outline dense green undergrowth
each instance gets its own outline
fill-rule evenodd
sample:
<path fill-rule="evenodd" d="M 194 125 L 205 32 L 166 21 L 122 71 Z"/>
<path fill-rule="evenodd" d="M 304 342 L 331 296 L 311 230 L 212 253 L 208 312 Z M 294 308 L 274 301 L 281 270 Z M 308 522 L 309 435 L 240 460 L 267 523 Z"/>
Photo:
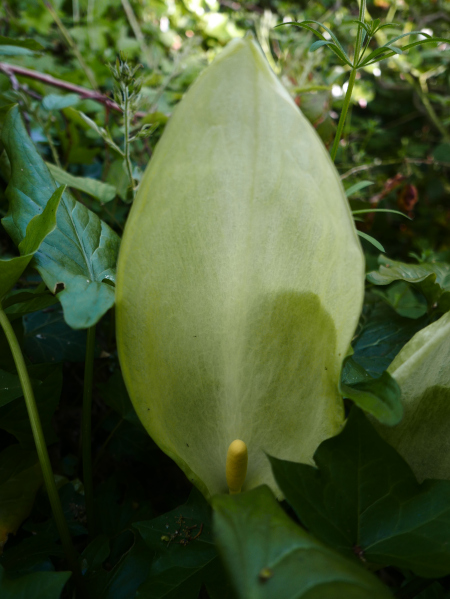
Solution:
<path fill-rule="evenodd" d="M 352 71 L 344 57 L 353 58 L 362 30 L 357 3 L 264 1 L 255 3 L 190 0 L 31 2 L 19 1 L 0 8 L 0 213 L 2 218 L 0 286 L 0 597 L 9 599 L 87 597 L 102 599 L 211 598 L 399 598 L 442 599 L 450 596 L 450 482 L 449 357 L 450 272 L 449 217 L 450 121 L 449 116 L 450 9 L 446 2 L 378 0 L 367 4 L 364 25 L 373 38 L 364 57 L 384 46 L 388 49 L 355 71 L 350 94 L 346 94 Z M 218 494 L 208 503 L 177 466 L 154 444 L 136 415 L 121 375 L 115 333 L 115 268 L 124 225 L 145 168 L 178 101 L 227 42 L 252 30 L 270 65 L 335 159 L 361 238 L 367 270 L 364 306 L 339 382 L 348 418 L 340 433 L 320 444 L 310 464 L 267 457 L 284 500 L 279 503 L 266 485 L 237 495 Z M 406 48 L 432 35 L 439 41 Z M 308 26 L 325 34 L 319 42 Z M 276 24 L 308 21 L 304 27 Z M 342 136 L 333 149 L 336 130 Z"/>

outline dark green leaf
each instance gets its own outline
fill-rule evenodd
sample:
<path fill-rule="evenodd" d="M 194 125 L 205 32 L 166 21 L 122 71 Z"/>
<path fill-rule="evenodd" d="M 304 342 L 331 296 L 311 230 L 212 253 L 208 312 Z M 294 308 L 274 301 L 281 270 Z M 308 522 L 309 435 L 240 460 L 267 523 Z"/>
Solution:
<path fill-rule="evenodd" d="M 92 178 L 74 176 L 60 168 L 50 163 L 45 163 L 55 181 L 61 184 L 65 184 L 69 187 L 79 190 L 89 195 L 102 203 L 106 203 L 114 199 L 117 193 L 116 187 L 114 186 Z"/>
<path fill-rule="evenodd" d="M 53 568 L 50 557 L 64 558 L 64 551 L 59 541 L 59 534 L 55 535 L 51 532 L 50 534 L 43 533 L 38 535 L 33 535 L 26 538 L 19 543 L 11 547 L 7 543 L 1 562 L 7 571 L 15 576 L 21 575 L 33 571 Z"/>
<path fill-rule="evenodd" d="M 353 407 L 343 433 L 321 443 L 314 457 L 317 467 L 270 458 L 275 477 L 281 489 L 305 526 L 320 539 L 347 555 L 355 554 L 369 562 L 406 568 L 423 577 L 439 577 L 450 574 L 450 481 L 427 481 L 419 485 L 408 465 L 394 449 L 381 439 L 362 412 Z"/>
<path fill-rule="evenodd" d="M 380 377 L 373 378 L 365 371 L 363 367 L 350 357 L 346 362 L 343 369 L 341 380 L 340 389 L 343 396 L 352 400 L 355 404 L 366 412 L 372 415 L 381 423 L 391 426 L 398 424 L 401 420 L 403 416 L 403 406 L 401 402 L 401 391 L 399 386 L 393 377 L 387 372 L 383 372 Z"/>
<path fill-rule="evenodd" d="M 112 569 L 99 568 L 99 563 L 106 551 L 106 538 L 101 536 L 99 541 L 93 541 L 93 546 L 89 546 L 83 556 L 87 559 L 90 566 L 87 575 L 86 583 L 91 597 L 97 599 L 131 599 L 135 597 L 137 589 L 145 580 L 148 574 L 153 554 L 146 546 L 137 534 L 132 548 L 123 555 Z"/>
<path fill-rule="evenodd" d="M 58 298 L 47 291 L 42 293 L 40 292 L 26 291 L 22 291 L 11 293 L 6 297 L 2 303 L 4 309 L 11 321 L 24 315 L 42 310 L 59 303 Z"/>
<path fill-rule="evenodd" d="M 212 536 L 211 525 L 211 510 L 209 505 L 200 493 L 194 487 L 186 504 L 160 517 L 148 522 L 138 522 L 133 525 L 140 533 L 146 544 L 155 554 L 156 558 L 152 564 L 149 575 L 144 585 L 139 588 L 137 597 L 144 599 L 174 599 L 183 597 L 187 599 L 196 599 L 202 585 L 207 569 L 215 568 L 220 573 L 220 566 Z"/>
<path fill-rule="evenodd" d="M 72 573 L 69 572 L 36 572 L 25 575 L 19 578 L 8 578 L 7 573 L 0 564 L 0 595 L 2 599 L 60 599 L 63 588 Z"/>
<path fill-rule="evenodd" d="M 11 445 L 0 453 L 0 554 L 10 534 L 15 534 L 21 523 L 27 518 L 31 511 L 37 491 L 42 482 L 42 475 L 36 451 L 28 451 L 23 449 L 18 445 Z"/>
<path fill-rule="evenodd" d="M 75 362 L 83 362 L 85 358 L 86 342 L 86 330 L 73 330 L 66 324 L 62 310 L 59 305 L 49 309 L 28 314 L 23 318 L 24 328 L 24 351 L 33 363 L 68 361 Z"/>
<path fill-rule="evenodd" d="M 33 258 L 33 263 L 51 291 L 56 292 L 59 285 L 65 287 L 58 295 L 62 305 L 66 322 L 73 328 L 86 328 L 92 326 L 114 304 L 114 287 L 106 282 L 114 283 L 116 261 L 119 244 L 119 238 L 109 227 L 83 205 L 75 201 L 69 194 L 64 193 L 58 212 L 56 228 L 41 245 Z M 11 163 L 12 173 L 6 193 L 10 203 L 8 215 L 3 219 L 3 224 L 17 245 L 22 241 L 28 222 L 46 206 L 48 197 L 56 187 L 54 181 L 27 134 L 16 106 L 8 112 L 3 129 L 2 138 Z"/>
<path fill-rule="evenodd" d="M 28 369 L 30 377 L 42 382 L 34 388 L 35 397 L 43 428 L 45 437 L 47 444 L 53 443 L 56 439 L 56 435 L 51 422 L 54 413 L 58 404 L 62 385 L 62 373 L 59 365 L 49 364 L 42 364 L 33 366 Z M 19 399 L 0 408 L 0 428 L 14 435 L 23 446 L 29 448 L 34 448 L 34 440 L 31 429 L 25 401 Z"/>
<path fill-rule="evenodd" d="M 388 368 L 392 361 L 407 341 L 412 338 L 414 334 L 427 325 L 429 321 L 427 317 L 414 320 L 400 316 L 391 308 L 378 299 L 371 296 L 370 302 L 366 302 L 363 315 L 364 323 L 356 338 L 353 342 L 353 359 L 359 364 L 373 377 L 380 376 Z"/>
<path fill-rule="evenodd" d="M 263 486 L 238 495 L 219 495 L 213 498 L 214 518 L 214 529 L 219 550 L 234 584 L 239 599 L 299 599 L 303 598 L 326 599 L 386 599 L 392 596 L 375 577 L 358 564 L 341 556 L 315 539 L 291 521 L 278 504 L 268 487 Z"/>
<path fill-rule="evenodd" d="M 106 384 L 99 385 L 100 393 L 106 404 L 119 414 L 123 419 L 138 427 L 144 429 L 129 398 L 122 375 L 120 371 L 116 371 L 109 379 Z"/>
<path fill-rule="evenodd" d="M 17 374 L 10 373 L 4 370 L 0 370 L 0 407 L 5 405 L 17 398 L 23 396 L 20 380 Z M 39 384 L 39 381 L 33 381 L 33 386 Z"/>
<path fill-rule="evenodd" d="M 427 314 L 428 308 L 426 300 L 423 295 L 414 291 L 411 286 L 403 281 L 397 281 L 387 287 L 386 290 L 378 289 L 374 289 L 373 292 L 380 297 L 401 316 L 408 318 L 417 319 Z"/>

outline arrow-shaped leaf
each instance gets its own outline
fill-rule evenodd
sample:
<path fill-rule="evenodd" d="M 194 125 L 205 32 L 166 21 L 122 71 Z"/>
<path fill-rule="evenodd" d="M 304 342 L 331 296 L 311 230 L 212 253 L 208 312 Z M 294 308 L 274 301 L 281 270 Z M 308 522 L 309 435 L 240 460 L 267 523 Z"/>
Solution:
<path fill-rule="evenodd" d="M 115 264 L 120 241 L 118 236 L 96 215 L 64 192 L 56 218 L 56 228 L 41 245 L 33 258 L 33 263 L 48 286 L 54 293 L 63 285 L 63 289 L 58 295 L 62 305 L 67 323 L 74 328 L 86 328 L 94 325 L 114 303 Z M 26 132 L 17 105 L 9 111 L 5 121 L 2 137 L 11 165 L 11 176 L 6 193 L 10 203 L 8 215 L 2 221 L 6 229 L 17 245 L 23 240 L 28 222 L 45 208 L 48 198 L 57 187 L 44 162 L 37 152 Z"/>
<path fill-rule="evenodd" d="M 22 274 L 25 269 L 32 259 L 45 237 L 55 229 L 56 223 L 56 214 L 65 186 L 61 186 L 53 193 L 46 203 L 45 208 L 28 221 L 23 239 L 18 244 L 21 255 L 7 260 L 0 260 L 0 302 L 15 284 Z"/>

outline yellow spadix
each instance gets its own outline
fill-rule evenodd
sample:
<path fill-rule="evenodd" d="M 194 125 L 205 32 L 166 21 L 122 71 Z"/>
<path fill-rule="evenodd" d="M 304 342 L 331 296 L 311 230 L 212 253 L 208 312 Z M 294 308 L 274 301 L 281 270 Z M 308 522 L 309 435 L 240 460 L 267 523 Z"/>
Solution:
<path fill-rule="evenodd" d="M 362 303 L 364 280 L 363 257 L 346 199 L 336 171 L 320 139 L 271 70 L 254 40 L 233 40 L 196 81 L 175 110 L 144 175 L 124 233 L 119 259 L 117 290 L 117 325 L 119 354 L 126 384 L 138 415 L 155 442 L 174 459 L 206 496 L 228 491 L 226 472 L 227 451 L 233 440 L 244 439 L 248 449 L 248 469 L 242 491 L 265 483 L 278 493 L 265 452 L 282 459 L 309 462 L 320 441 L 338 432 L 343 422 L 343 405 L 337 389 L 340 369 L 358 320 Z"/>

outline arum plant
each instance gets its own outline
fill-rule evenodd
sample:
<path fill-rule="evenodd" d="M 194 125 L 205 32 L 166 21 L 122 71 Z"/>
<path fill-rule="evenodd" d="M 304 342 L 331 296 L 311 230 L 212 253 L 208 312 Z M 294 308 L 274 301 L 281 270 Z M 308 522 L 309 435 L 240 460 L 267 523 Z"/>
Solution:
<path fill-rule="evenodd" d="M 277 27 L 292 25 L 303 28 L 320 38 L 310 46 L 310 51 L 314 52 L 321 47 L 326 46 L 338 57 L 341 62 L 350 68 L 350 75 L 336 134 L 331 151 L 331 158 L 335 160 L 350 104 L 357 71 L 362 68 L 369 66 L 396 55 L 401 55 L 403 52 L 419 45 L 434 43 L 449 43 L 448 39 L 434 36 L 422 31 L 412 31 L 395 36 L 384 44 L 373 50 L 369 49 L 370 43 L 376 34 L 383 29 L 396 27 L 400 25 L 393 23 L 381 23 L 380 18 L 366 23 L 366 0 L 361 0 L 359 4 L 359 18 L 351 21 L 357 25 L 357 32 L 353 49 L 353 58 L 348 54 L 334 33 L 326 26 L 318 21 L 312 20 L 306 20 L 299 22 L 289 22 L 278 25 Z M 410 42 L 400 47 L 393 45 L 404 37 L 419 35 L 425 38 Z M 318 26 L 328 35 L 329 39 L 319 30 L 313 26 Z"/>
<path fill-rule="evenodd" d="M 207 497 L 223 492 L 235 493 L 266 483 L 280 496 L 266 453 L 284 459 L 310 462 L 320 441 L 339 432 L 344 420 L 343 402 L 338 389 L 340 370 L 359 318 L 364 291 L 364 260 L 345 194 L 335 168 L 318 135 L 271 70 L 258 45 L 250 38 L 233 40 L 197 80 L 178 105 L 147 168 L 126 225 L 119 258 L 116 301 L 118 350 L 125 381 L 138 416 L 157 444 L 173 459 Z"/>

